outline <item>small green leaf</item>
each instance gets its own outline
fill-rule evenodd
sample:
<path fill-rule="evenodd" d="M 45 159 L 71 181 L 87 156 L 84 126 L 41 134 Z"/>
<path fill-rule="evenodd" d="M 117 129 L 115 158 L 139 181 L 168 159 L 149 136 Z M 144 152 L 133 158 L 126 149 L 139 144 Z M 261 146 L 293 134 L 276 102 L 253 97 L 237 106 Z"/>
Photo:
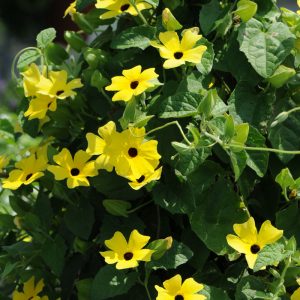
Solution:
<path fill-rule="evenodd" d="M 55 39 L 56 35 L 56 30 L 53 28 L 49 28 L 42 31 L 38 34 L 36 39 L 37 41 L 37 46 L 42 49 L 45 48 Z"/>
<path fill-rule="evenodd" d="M 235 15 L 239 16 L 242 20 L 243 22 L 247 22 L 249 20 L 256 14 L 257 10 L 257 5 L 255 2 L 248 0 L 240 0 L 237 4 L 237 10 L 235 11 Z"/>
<path fill-rule="evenodd" d="M 34 50 L 35 49 L 29 49 L 21 54 L 18 60 L 17 64 L 17 68 L 22 71 L 26 68 L 32 63 L 39 59 L 41 56 L 41 54 L 39 50 L 38 49 Z"/>
<path fill-rule="evenodd" d="M 224 127 L 224 138 L 226 141 L 230 141 L 233 137 L 235 133 L 235 126 L 233 118 L 231 115 L 227 115 Z"/>
<path fill-rule="evenodd" d="M 155 9 L 159 4 L 159 0 L 143 0 L 153 6 Z"/>
<path fill-rule="evenodd" d="M 196 67 L 201 74 L 208 75 L 211 71 L 213 66 L 215 53 L 214 54 L 213 44 L 208 41 L 208 40 L 204 38 L 200 38 L 202 39 L 196 44 L 199 45 L 203 45 L 207 47 L 206 51 L 203 54 L 200 63 L 196 65 Z"/>
<path fill-rule="evenodd" d="M 103 205 L 107 211 L 109 213 L 115 216 L 119 216 L 128 217 L 128 212 L 127 212 L 131 207 L 131 206 L 130 202 L 125 201 L 121 200 L 106 199 L 104 200 L 103 201 Z"/>
<path fill-rule="evenodd" d="M 292 175 L 289 170 L 288 168 L 284 168 L 286 169 L 282 169 L 280 173 L 276 176 L 275 180 L 281 187 L 284 194 L 284 192 L 288 187 L 292 186 L 295 182 Z"/>
<path fill-rule="evenodd" d="M 155 270 L 160 269 L 164 269 L 166 270 L 171 269 L 175 269 L 181 265 L 186 263 L 193 255 L 193 253 L 190 249 L 190 248 L 183 244 L 174 240 L 172 244 L 172 246 L 164 256 L 159 259 L 158 260 L 147 263 L 147 268 L 150 268 Z"/>
<path fill-rule="evenodd" d="M 283 86 L 289 79 L 293 77 L 296 73 L 295 69 L 287 67 L 283 65 L 280 65 L 276 70 L 272 76 L 268 78 L 268 80 L 275 88 L 279 88 Z"/>

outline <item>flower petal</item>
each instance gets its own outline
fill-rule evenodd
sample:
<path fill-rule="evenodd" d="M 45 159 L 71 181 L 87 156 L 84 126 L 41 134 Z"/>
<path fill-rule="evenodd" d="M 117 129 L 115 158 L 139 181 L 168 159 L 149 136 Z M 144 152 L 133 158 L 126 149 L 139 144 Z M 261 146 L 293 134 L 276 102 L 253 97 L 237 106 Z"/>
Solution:
<path fill-rule="evenodd" d="M 228 242 L 229 246 L 236 250 L 237 252 L 245 254 L 250 252 L 249 249 L 250 249 L 249 244 L 248 244 L 243 241 L 238 237 L 234 235 L 230 234 L 226 236 L 227 244 Z"/>
<path fill-rule="evenodd" d="M 105 240 L 105 245 L 110 249 L 118 253 L 124 253 L 125 250 L 126 252 L 127 246 L 127 242 L 124 236 L 121 232 L 118 231 L 114 233 L 114 235 L 111 239 L 107 240 Z"/>
<path fill-rule="evenodd" d="M 197 282 L 192 278 L 187 278 L 183 283 L 181 288 L 181 292 L 184 294 L 194 294 L 198 292 L 204 288 L 205 287 L 201 284 Z"/>
<path fill-rule="evenodd" d="M 163 284 L 163 285 L 168 292 L 168 293 L 174 295 L 174 297 L 181 288 L 182 280 L 181 275 L 178 274 L 168 280 L 164 281 Z"/>
<path fill-rule="evenodd" d="M 244 241 L 250 244 L 253 244 L 257 242 L 257 230 L 255 224 L 254 218 L 252 217 L 250 217 L 245 223 L 239 224 L 234 224 L 233 228 L 235 233 Z"/>
<path fill-rule="evenodd" d="M 262 225 L 259 231 L 258 238 L 258 243 L 263 247 L 264 245 L 273 243 L 280 239 L 283 235 L 283 230 L 279 230 L 273 226 L 269 220 L 266 220 Z"/>
<path fill-rule="evenodd" d="M 148 242 L 150 240 L 150 236 L 146 236 L 141 234 L 135 229 L 131 232 L 129 239 L 128 245 L 129 249 L 133 252 L 136 250 L 139 250 L 143 248 Z"/>

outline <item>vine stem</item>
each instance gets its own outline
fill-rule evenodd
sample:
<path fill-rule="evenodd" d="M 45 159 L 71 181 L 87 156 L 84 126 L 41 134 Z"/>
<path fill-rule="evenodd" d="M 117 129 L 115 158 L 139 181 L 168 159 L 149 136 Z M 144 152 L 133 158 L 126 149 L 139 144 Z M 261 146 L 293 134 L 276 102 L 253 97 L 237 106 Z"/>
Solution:
<path fill-rule="evenodd" d="M 137 7 L 135 1 L 136 0 L 130 0 L 131 5 L 132 5 L 138 14 L 140 18 L 144 24 L 149 26 L 149 25 L 143 14 L 141 12 Z"/>
<path fill-rule="evenodd" d="M 146 206 L 152 202 L 154 201 L 152 200 L 150 200 L 140 205 L 133 209 L 127 211 L 127 213 L 132 213 L 144 207 L 145 206 Z"/>
<path fill-rule="evenodd" d="M 172 125 L 176 125 L 178 128 L 183 138 L 188 145 L 192 145 L 192 144 L 188 139 L 184 133 L 182 128 L 178 121 L 172 121 L 163 125 L 153 129 L 148 132 L 147 131 L 147 135 L 151 134 L 152 133 L 160 130 Z"/>
<path fill-rule="evenodd" d="M 280 276 L 280 281 L 277 287 L 275 292 L 273 300 L 274 299 L 278 299 L 278 295 L 280 292 L 280 290 L 283 284 L 284 284 L 284 280 L 287 270 L 289 267 L 291 263 L 291 255 L 288 259 L 287 263 L 286 263 L 284 268 Z"/>
<path fill-rule="evenodd" d="M 294 150 L 296 151 L 290 150 L 284 150 L 272 148 L 262 147 L 253 147 L 240 145 L 230 144 L 224 144 L 224 142 L 222 140 L 215 136 L 205 131 L 203 131 L 203 134 L 208 137 L 212 139 L 218 143 L 224 148 L 239 148 L 244 150 L 253 151 L 271 152 L 275 153 L 284 154 L 288 154 L 293 155 L 300 154 L 300 150 Z"/>

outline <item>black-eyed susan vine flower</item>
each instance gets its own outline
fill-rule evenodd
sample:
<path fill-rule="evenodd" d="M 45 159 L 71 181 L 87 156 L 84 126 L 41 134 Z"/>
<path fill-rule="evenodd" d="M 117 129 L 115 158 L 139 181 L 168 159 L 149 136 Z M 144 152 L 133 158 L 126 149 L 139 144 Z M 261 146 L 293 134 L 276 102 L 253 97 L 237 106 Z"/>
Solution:
<path fill-rule="evenodd" d="M 153 173 L 158 166 L 161 157 L 157 151 L 157 147 L 158 143 L 156 140 L 145 140 L 146 131 L 144 127 L 140 128 L 131 127 L 131 128 L 124 130 L 121 134 L 122 147 L 120 150 L 119 156 L 115 164 L 115 169 L 117 174 L 121 176 L 126 177 L 131 175 L 138 180 L 142 176 L 146 174 Z"/>
<path fill-rule="evenodd" d="M 71 2 L 70 4 L 67 8 L 64 13 L 64 17 L 67 17 L 65 16 L 70 15 L 72 18 L 73 14 L 75 14 L 77 12 L 76 9 L 76 1 Z"/>
<path fill-rule="evenodd" d="M 142 67 L 139 65 L 130 69 L 122 71 L 123 76 L 117 76 L 113 77 L 111 85 L 107 86 L 105 89 L 109 91 L 118 91 L 113 95 L 112 101 L 130 101 L 133 97 L 141 94 L 148 89 L 154 87 L 158 83 L 157 79 L 159 75 L 156 73 L 154 68 L 144 69 L 146 70 L 142 71 Z"/>
<path fill-rule="evenodd" d="M 289 299 L 294 300 L 300 300 L 300 287 L 296 289 L 291 296 L 291 298 Z"/>
<path fill-rule="evenodd" d="M 150 237 L 148 236 L 141 235 L 136 229 L 131 232 L 128 243 L 124 236 L 121 232 L 117 231 L 111 239 L 105 240 L 105 244 L 110 251 L 104 251 L 99 253 L 104 257 L 106 263 L 111 264 L 116 264 L 116 268 L 119 269 L 133 268 L 138 266 L 138 261 L 145 261 L 147 262 L 151 260 L 151 256 L 155 250 L 145 249 L 144 248 L 150 239 Z"/>
<path fill-rule="evenodd" d="M 59 71 L 50 71 L 48 78 L 42 76 L 37 86 L 37 93 L 50 96 L 50 97 L 54 97 L 58 99 L 65 99 L 72 96 L 76 96 L 76 92 L 73 90 L 83 86 L 80 78 L 76 78 L 68 82 L 68 73 L 64 70 Z"/>
<path fill-rule="evenodd" d="M 42 291 L 44 287 L 44 283 L 42 278 L 35 286 L 35 278 L 32 276 L 28 281 L 24 283 L 22 292 L 20 292 L 16 290 L 13 293 L 12 299 L 15 300 L 48 300 L 48 296 L 39 296 L 38 293 L 39 295 Z"/>
<path fill-rule="evenodd" d="M 48 165 L 48 159 L 45 153 L 46 148 L 42 148 L 42 149 L 32 154 L 28 157 L 23 159 L 20 161 L 15 163 L 15 169 L 10 172 L 8 178 L 2 181 L 2 187 L 8 189 L 14 190 L 18 189 L 22 185 L 28 185 L 35 181 L 39 178 L 43 176 L 46 169 Z"/>
<path fill-rule="evenodd" d="M 274 243 L 278 240 L 283 236 L 283 230 L 280 230 L 274 227 L 269 220 L 265 221 L 261 226 L 259 232 L 257 232 L 254 219 L 255 218 L 251 217 L 244 223 L 240 224 L 234 224 L 233 229 L 236 235 L 230 234 L 226 236 L 227 242 L 230 246 L 238 252 L 244 254 L 249 267 L 249 268 L 253 269 L 260 250 L 261 250 L 268 244 Z"/>
<path fill-rule="evenodd" d="M 88 146 L 86 152 L 91 155 L 98 155 L 98 158 L 96 160 L 97 168 L 106 170 L 110 172 L 112 171 L 115 163 L 117 159 L 121 145 L 120 133 L 117 132 L 115 123 L 113 121 L 109 121 L 108 123 L 103 126 L 98 128 L 98 132 L 99 136 L 92 133 L 87 133 L 86 137 L 88 142 Z"/>
<path fill-rule="evenodd" d="M 72 96 L 76 95 L 75 89 L 82 87 L 81 79 L 77 78 L 72 80 L 69 83 L 67 80 L 68 75 L 65 70 L 57 71 L 52 71 L 48 72 L 48 77 L 46 77 L 46 71 L 45 67 L 41 73 L 36 64 L 31 64 L 27 70 L 22 73 L 23 78 L 23 82 L 24 92 L 26 97 L 31 97 L 28 108 L 24 115 L 30 119 L 44 119 L 48 110 L 55 111 L 57 107 L 57 98 L 62 100 Z"/>
<path fill-rule="evenodd" d="M 57 107 L 57 99 L 53 97 L 51 97 L 47 95 L 38 95 L 38 96 L 31 100 L 29 104 L 29 106 L 27 110 L 24 114 L 25 117 L 28 117 L 29 121 L 36 118 L 41 120 L 45 118 L 48 111 L 56 111 Z"/>
<path fill-rule="evenodd" d="M 137 190 L 138 190 L 147 184 L 153 181 L 156 181 L 160 179 L 162 170 L 162 167 L 161 167 L 159 168 L 153 172 L 147 173 L 143 175 L 138 178 L 136 178 L 132 175 L 128 176 L 127 179 L 128 179 L 132 182 L 128 182 L 132 189 Z"/>
<path fill-rule="evenodd" d="M 299 8 L 300 6 L 300 0 L 297 0 L 297 4 Z M 298 10 L 297 13 L 298 14 L 300 15 L 300 10 Z"/>
<path fill-rule="evenodd" d="M 48 168 L 49 171 L 54 174 L 56 180 L 62 180 L 67 179 L 67 185 L 69 189 L 74 188 L 80 186 L 88 186 L 90 185 L 87 177 L 93 177 L 98 175 L 98 171 L 95 165 L 95 161 L 89 161 L 91 156 L 84 151 L 80 150 L 76 152 L 73 159 L 71 154 L 68 149 L 64 148 L 59 154 L 53 156 L 53 159 L 57 165 L 49 165 Z"/>
<path fill-rule="evenodd" d="M 203 37 L 196 33 L 192 29 L 188 29 L 183 31 L 181 42 L 179 39 L 178 34 L 174 31 L 161 32 L 159 35 L 159 39 L 162 44 L 157 43 L 156 41 L 152 41 L 151 44 L 154 47 L 159 49 L 160 56 L 166 60 L 162 66 L 166 69 L 175 68 L 184 64 L 188 62 L 196 64 L 200 63 L 203 53 L 206 51 L 207 47 L 203 45 L 196 46 L 196 43 Z"/>
<path fill-rule="evenodd" d="M 151 8 L 152 6 L 148 3 L 142 0 L 135 0 L 135 2 L 137 10 L 136 11 L 135 7 L 131 4 L 129 0 L 97 0 L 96 7 L 96 8 L 109 10 L 101 15 L 100 18 L 103 19 L 107 19 L 115 17 L 123 13 L 127 13 L 134 16 L 138 15 L 137 9 L 139 12 L 140 11 Z"/>
<path fill-rule="evenodd" d="M 157 151 L 157 141 L 153 140 L 145 140 L 146 133 L 145 128 L 129 128 L 120 133 L 116 131 L 116 127 L 115 122 L 111 121 L 98 129 L 99 136 L 89 132 L 86 136 L 89 145 L 85 151 L 91 155 L 99 155 L 96 160 L 97 168 L 111 171 L 115 168 L 116 173 L 132 181 L 131 186 L 137 189 L 141 187 L 152 180 L 156 180 L 159 179 L 161 170 L 155 171 L 159 164 L 160 156 Z M 140 184 L 137 183 L 141 180 Z"/>
<path fill-rule="evenodd" d="M 154 286 L 158 293 L 156 300 L 205 300 L 206 296 L 198 294 L 204 287 L 203 285 L 197 282 L 192 278 L 187 279 L 182 282 L 182 276 L 178 274 L 173 277 L 163 282 L 163 287 L 156 285 Z"/>

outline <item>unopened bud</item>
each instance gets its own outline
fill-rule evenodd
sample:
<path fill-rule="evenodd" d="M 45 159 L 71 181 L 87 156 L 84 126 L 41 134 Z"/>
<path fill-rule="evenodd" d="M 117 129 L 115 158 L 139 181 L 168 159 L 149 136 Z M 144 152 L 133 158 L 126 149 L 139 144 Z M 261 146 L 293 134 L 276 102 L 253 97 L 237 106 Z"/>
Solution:
<path fill-rule="evenodd" d="M 288 112 L 281 112 L 281 113 L 277 115 L 275 119 L 271 124 L 271 128 L 277 126 L 278 124 L 283 122 L 288 118 L 289 114 Z"/>
<path fill-rule="evenodd" d="M 162 13 L 162 23 L 165 29 L 169 31 L 174 31 L 179 30 L 183 27 L 182 26 L 177 20 L 168 8 L 165 8 Z"/>

